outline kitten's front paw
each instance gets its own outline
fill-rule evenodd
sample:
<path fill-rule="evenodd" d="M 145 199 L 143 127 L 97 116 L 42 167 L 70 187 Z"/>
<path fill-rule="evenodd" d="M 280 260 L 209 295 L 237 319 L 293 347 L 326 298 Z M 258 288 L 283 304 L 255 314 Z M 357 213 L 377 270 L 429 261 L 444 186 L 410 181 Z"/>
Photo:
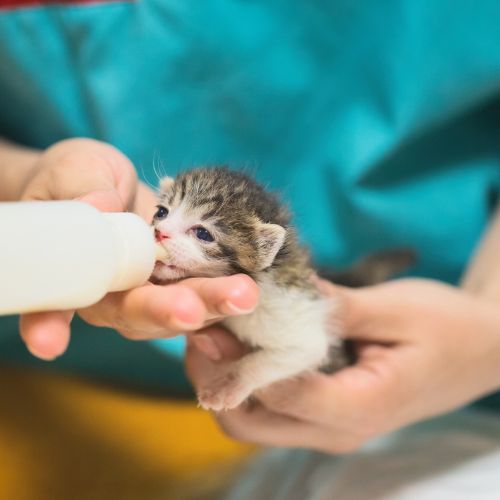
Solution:
<path fill-rule="evenodd" d="M 218 378 L 217 378 L 199 391 L 198 396 L 199 403 L 201 407 L 207 410 L 212 410 L 218 412 L 224 410 L 234 409 L 238 406 L 250 396 L 251 390 L 243 383 L 238 375 L 234 372 L 230 372 Z"/>

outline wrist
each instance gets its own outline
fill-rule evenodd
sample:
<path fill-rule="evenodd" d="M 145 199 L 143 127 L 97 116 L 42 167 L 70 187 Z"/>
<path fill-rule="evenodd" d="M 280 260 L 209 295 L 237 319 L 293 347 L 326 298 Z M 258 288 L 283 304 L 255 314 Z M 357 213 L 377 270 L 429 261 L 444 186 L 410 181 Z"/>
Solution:
<path fill-rule="evenodd" d="M 0 137 L 0 201 L 15 201 L 19 200 L 24 187 L 32 176 L 36 167 L 41 151 L 13 143 Z"/>

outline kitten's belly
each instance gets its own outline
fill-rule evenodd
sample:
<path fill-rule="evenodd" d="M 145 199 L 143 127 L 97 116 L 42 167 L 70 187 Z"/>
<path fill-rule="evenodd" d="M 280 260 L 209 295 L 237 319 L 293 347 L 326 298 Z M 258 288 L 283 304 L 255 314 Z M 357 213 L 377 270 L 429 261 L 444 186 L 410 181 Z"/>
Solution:
<path fill-rule="evenodd" d="M 284 289 L 269 285 L 261 288 L 261 297 L 259 305 L 253 313 L 246 315 L 227 318 L 222 323 L 243 342 L 253 347 L 258 347 L 264 349 L 301 349 L 322 353 L 326 359 L 330 345 L 339 343 L 339 338 L 329 325 L 329 318 L 334 312 L 331 301 L 321 298 L 312 298 L 307 291 L 299 289 Z"/>

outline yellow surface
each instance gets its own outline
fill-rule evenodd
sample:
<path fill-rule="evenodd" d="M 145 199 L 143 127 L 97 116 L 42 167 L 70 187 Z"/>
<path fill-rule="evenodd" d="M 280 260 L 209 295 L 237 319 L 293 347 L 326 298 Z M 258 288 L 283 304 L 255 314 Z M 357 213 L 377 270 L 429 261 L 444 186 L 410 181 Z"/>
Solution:
<path fill-rule="evenodd" d="M 118 499 L 129 500 L 210 498 L 218 487 L 227 481 L 252 448 L 232 441 L 222 435 L 209 414 L 197 408 L 194 403 L 170 401 L 159 397 L 149 397 L 64 376 L 23 370 L 0 368 L 0 500 L 80 500 Z"/>

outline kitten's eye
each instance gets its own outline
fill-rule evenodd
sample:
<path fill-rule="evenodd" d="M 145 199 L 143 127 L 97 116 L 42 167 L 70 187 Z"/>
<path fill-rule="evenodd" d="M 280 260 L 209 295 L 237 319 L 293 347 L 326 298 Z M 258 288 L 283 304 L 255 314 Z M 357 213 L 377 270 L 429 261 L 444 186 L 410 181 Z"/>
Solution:
<path fill-rule="evenodd" d="M 169 211 L 166 207 L 159 205 L 158 204 L 157 209 L 158 209 L 154 216 L 155 219 L 157 220 L 161 220 L 167 217 Z"/>
<path fill-rule="evenodd" d="M 214 241 L 214 237 L 212 235 L 208 230 L 201 226 L 199 226 L 194 228 L 193 227 L 196 237 L 199 239 L 206 242 L 212 242 Z"/>

